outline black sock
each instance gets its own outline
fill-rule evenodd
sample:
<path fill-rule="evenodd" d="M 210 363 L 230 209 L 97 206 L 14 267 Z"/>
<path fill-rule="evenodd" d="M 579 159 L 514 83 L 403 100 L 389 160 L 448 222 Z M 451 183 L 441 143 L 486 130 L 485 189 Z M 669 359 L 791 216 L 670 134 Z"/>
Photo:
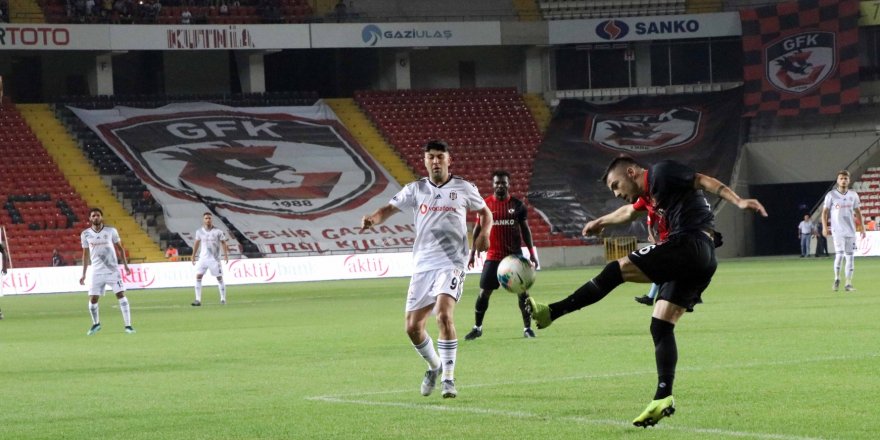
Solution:
<path fill-rule="evenodd" d="M 488 308 L 489 304 L 489 300 L 491 295 L 491 291 L 481 290 L 477 298 L 475 306 L 475 326 L 482 326 L 484 316 Z"/>
<path fill-rule="evenodd" d="M 528 292 L 518 295 L 518 302 L 522 317 L 524 328 L 530 328 L 531 324 L 531 318 L 530 314 L 527 310 L 526 305 L 527 307 L 527 300 L 529 297 Z"/>
<path fill-rule="evenodd" d="M 568 297 L 558 302 L 549 305 L 551 318 L 554 320 L 562 316 L 597 302 L 603 298 L 615 288 L 624 282 L 622 276 L 619 263 L 615 260 L 606 265 L 601 273 L 578 289 Z"/>
<path fill-rule="evenodd" d="M 654 400 L 661 399 L 672 395 L 672 391 L 673 383 L 678 356 L 676 343 L 674 333 L 675 324 L 655 318 L 652 318 L 650 329 L 655 345 L 655 355 L 658 374 L 658 384 Z"/>

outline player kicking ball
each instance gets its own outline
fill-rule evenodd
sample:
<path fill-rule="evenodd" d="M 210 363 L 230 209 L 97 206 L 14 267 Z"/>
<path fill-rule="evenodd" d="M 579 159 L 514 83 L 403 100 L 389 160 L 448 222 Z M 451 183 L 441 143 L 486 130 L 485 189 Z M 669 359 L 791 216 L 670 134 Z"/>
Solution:
<path fill-rule="evenodd" d="M 658 380 L 654 396 L 647 408 L 631 422 L 638 427 L 652 426 L 674 413 L 673 383 L 678 357 L 674 328 L 687 309 L 701 302 L 701 294 L 708 286 L 717 267 L 714 238 L 714 216 L 702 191 L 711 192 L 742 209 L 753 210 L 763 216 L 768 215 L 760 202 L 754 199 L 743 199 L 717 179 L 701 174 L 678 162 L 666 160 L 645 169 L 629 156 L 615 158 L 608 166 L 602 180 L 616 197 L 626 200 L 629 204 L 587 223 L 583 230 L 584 235 L 599 234 L 606 226 L 631 222 L 644 211 L 636 211 L 631 204 L 644 196 L 665 214 L 669 231 L 668 240 L 659 244 L 647 246 L 605 266 L 601 273 L 563 300 L 548 305 L 538 303 L 531 297 L 529 302 L 531 314 L 539 329 L 547 328 L 554 320 L 597 302 L 624 282 L 655 283 L 661 286 L 653 308 L 650 331 L 654 343 Z"/>

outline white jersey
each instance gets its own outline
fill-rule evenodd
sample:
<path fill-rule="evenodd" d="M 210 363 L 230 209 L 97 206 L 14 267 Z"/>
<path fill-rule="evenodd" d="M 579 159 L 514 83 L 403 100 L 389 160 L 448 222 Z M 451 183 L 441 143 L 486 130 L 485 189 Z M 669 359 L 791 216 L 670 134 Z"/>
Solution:
<path fill-rule="evenodd" d="M 845 193 L 840 193 L 838 189 L 834 189 L 825 196 L 823 207 L 829 210 L 829 219 L 832 235 L 836 237 L 855 237 L 856 233 L 854 210 L 860 208 L 860 200 L 858 195 L 855 191 L 849 190 Z"/>
<path fill-rule="evenodd" d="M 199 260 L 214 260 L 219 261 L 220 257 L 221 242 L 227 242 L 227 237 L 224 231 L 215 227 L 209 230 L 202 227 L 195 232 L 195 239 L 200 242 L 200 247 L 198 256 Z"/>
<path fill-rule="evenodd" d="M 416 237 L 413 247 L 414 269 L 415 273 L 444 268 L 465 268 L 468 258 L 468 243 L 466 222 L 467 210 L 476 211 L 486 206 L 475 185 L 459 176 L 451 176 L 450 180 L 438 187 L 426 177 L 408 184 L 388 202 L 402 211 L 409 209 L 415 217 Z"/>
<path fill-rule="evenodd" d="M 83 249 L 88 248 L 90 253 L 90 262 L 93 269 L 93 275 L 104 274 L 115 274 L 118 270 L 118 262 L 114 244 L 120 242 L 120 238 L 117 230 L 113 227 L 103 226 L 101 230 L 96 231 L 90 227 L 81 232 L 81 244 Z"/>

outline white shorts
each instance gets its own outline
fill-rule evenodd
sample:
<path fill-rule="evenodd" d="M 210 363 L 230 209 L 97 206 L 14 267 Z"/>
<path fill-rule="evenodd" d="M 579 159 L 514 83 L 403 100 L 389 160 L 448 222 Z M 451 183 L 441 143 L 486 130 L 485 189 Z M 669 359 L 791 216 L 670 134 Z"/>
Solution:
<path fill-rule="evenodd" d="M 206 271 L 210 270 L 211 275 L 215 277 L 222 277 L 223 271 L 222 265 L 219 260 L 209 259 L 201 259 L 196 262 L 196 273 L 199 275 L 204 275 Z"/>
<path fill-rule="evenodd" d="M 89 296 L 104 296 L 106 286 L 108 286 L 112 289 L 114 293 L 124 292 L 125 290 L 120 274 L 118 272 L 110 274 L 93 274 L 92 281 L 89 291 Z"/>
<path fill-rule="evenodd" d="M 454 298 L 456 302 L 460 300 L 463 292 L 463 286 L 466 274 L 464 270 L 455 268 L 456 269 L 437 269 L 413 274 L 409 287 L 405 310 L 408 312 L 418 310 L 432 305 L 436 303 L 438 295 L 442 294 L 446 294 Z"/>
<path fill-rule="evenodd" d="M 855 237 L 851 236 L 845 237 L 838 237 L 831 235 L 834 243 L 835 252 L 840 253 L 851 254 L 855 252 L 856 246 L 856 241 Z"/>

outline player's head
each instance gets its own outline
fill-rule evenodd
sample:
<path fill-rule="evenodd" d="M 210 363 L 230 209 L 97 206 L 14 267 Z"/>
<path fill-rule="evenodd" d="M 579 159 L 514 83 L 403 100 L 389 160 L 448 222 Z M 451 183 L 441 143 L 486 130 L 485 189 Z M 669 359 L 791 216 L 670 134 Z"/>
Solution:
<path fill-rule="evenodd" d="M 804 221 L 810 221 L 810 215 L 808 214 L 804 214 Z"/>
<path fill-rule="evenodd" d="M 426 143 L 424 149 L 424 160 L 426 168 L 432 181 L 436 183 L 442 183 L 448 180 L 449 172 L 449 166 L 451 163 L 451 159 L 448 145 L 445 141 L 433 140 Z"/>
<path fill-rule="evenodd" d="M 602 176 L 602 180 L 610 190 L 614 193 L 615 197 L 621 198 L 630 203 L 634 203 L 638 198 L 645 193 L 644 183 L 641 177 L 645 169 L 640 165 L 630 156 L 623 155 L 617 157 L 610 162 Z"/>
<path fill-rule="evenodd" d="M 213 227 L 213 217 L 211 213 L 210 212 L 206 212 L 204 213 L 203 214 L 203 224 L 205 228 L 209 229 Z"/>
<path fill-rule="evenodd" d="M 103 221 L 103 213 L 101 209 L 97 208 L 91 208 L 89 212 L 89 221 L 93 226 L 97 226 L 102 225 Z"/>
<path fill-rule="evenodd" d="M 840 170 L 837 175 L 837 185 L 841 191 L 845 191 L 849 187 L 850 183 L 850 175 L 849 171 L 845 170 Z"/>
<path fill-rule="evenodd" d="M 507 197 L 509 192 L 510 178 L 510 174 L 505 170 L 495 170 L 492 175 L 492 183 L 495 196 L 502 199 Z"/>

